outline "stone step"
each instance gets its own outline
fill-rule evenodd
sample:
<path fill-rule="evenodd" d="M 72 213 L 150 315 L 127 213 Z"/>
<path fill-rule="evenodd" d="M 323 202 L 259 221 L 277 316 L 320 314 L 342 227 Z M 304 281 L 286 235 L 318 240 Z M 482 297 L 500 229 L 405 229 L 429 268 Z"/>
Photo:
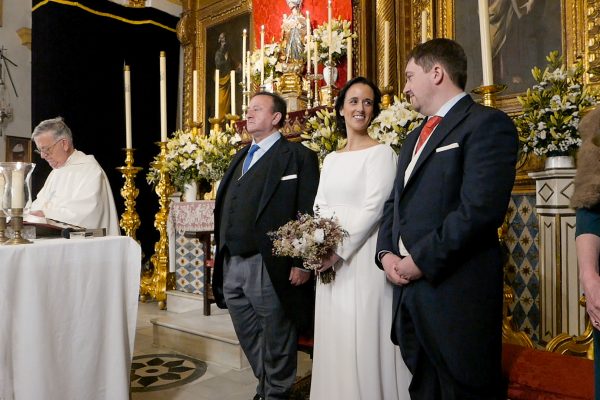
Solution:
<path fill-rule="evenodd" d="M 173 315 L 163 316 L 151 319 L 153 326 L 153 344 L 158 347 L 165 348 L 205 361 L 215 363 L 238 370 L 248 368 L 249 364 L 238 341 L 228 311 L 213 307 L 211 316 L 204 316 L 201 310 L 188 311 Z M 171 303 L 168 310 L 171 311 Z"/>
<path fill-rule="evenodd" d="M 199 294 L 195 294 L 183 292 L 178 290 L 170 290 L 166 292 L 167 300 L 167 308 L 169 312 L 180 313 L 191 311 L 203 310 L 204 299 L 203 295 Z"/>

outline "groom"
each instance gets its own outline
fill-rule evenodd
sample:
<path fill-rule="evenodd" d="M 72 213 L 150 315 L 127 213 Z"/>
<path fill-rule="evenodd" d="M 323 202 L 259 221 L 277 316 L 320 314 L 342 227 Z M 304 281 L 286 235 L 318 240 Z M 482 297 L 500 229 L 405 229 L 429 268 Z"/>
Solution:
<path fill-rule="evenodd" d="M 394 285 L 392 339 L 400 348 L 404 359 L 413 376 L 409 389 L 412 399 L 502 399 L 501 354 L 501 334 L 503 287 L 503 273 L 497 229 L 503 221 L 514 181 L 518 140 L 514 124 L 504 112 L 477 104 L 465 92 L 467 61 L 464 51 L 458 43 L 448 39 L 434 39 L 416 47 L 409 53 L 404 91 L 416 110 L 430 118 L 408 136 L 401 150 L 394 187 L 386 203 L 378 237 L 376 261 Z"/>
<path fill-rule="evenodd" d="M 214 294 L 219 306 L 228 308 L 239 341 L 259 382 L 254 399 L 287 399 L 296 375 L 297 355 L 297 333 L 310 327 L 313 319 L 314 293 L 310 271 L 303 269 L 300 260 L 273 256 L 271 240 L 267 234 L 297 217 L 297 213 L 311 213 L 319 181 L 319 171 L 316 153 L 298 143 L 288 142 L 279 131 L 286 119 L 286 103 L 280 96 L 260 91 L 250 100 L 247 115 L 247 130 L 254 140 L 235 156 L 221 183 L 217 194 L 215 212 L 215 237 L 217 250 L 213 283 Z"/>

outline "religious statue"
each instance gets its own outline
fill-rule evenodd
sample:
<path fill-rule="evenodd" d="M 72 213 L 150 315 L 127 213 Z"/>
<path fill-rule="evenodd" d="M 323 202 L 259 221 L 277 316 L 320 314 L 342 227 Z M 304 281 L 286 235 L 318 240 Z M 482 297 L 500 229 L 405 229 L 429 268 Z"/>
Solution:
<path fill-rule="evenodd" d="M 302 0 L 286 0 L 287 4 L 291 11 L 291 15 L 284 15 L 282 26 L 282 47 L 285 52 L 285 63 L 302 60 L 305 52 L 304 42 L 307 32 L 306 18 L 301 14 L 300 9 L 302 4 Z"/>

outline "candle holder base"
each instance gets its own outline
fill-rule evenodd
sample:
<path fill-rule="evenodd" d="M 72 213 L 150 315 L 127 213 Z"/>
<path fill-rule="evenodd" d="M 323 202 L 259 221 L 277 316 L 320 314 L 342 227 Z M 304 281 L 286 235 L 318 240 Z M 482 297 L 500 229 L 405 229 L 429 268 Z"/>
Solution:
<path fill-rule="evenodd" d="M 483 96 L 483 104 L 490 107 L 496 107 L 496 96 L 500 93 L 505 90 L 507 86 L 503 84 L 494 84 L 492 85 L 484 85 L 473 89 L 472 93 Z"/>
<path fill-rule="evenodd" d="M 220 132 L 222 128 L 221 127 L 223 120 L 222 118 L 214 117 L 208 119 L 211 125 L 211 130 L 213 130 L 215 132 Z"/>
<path fill-rule="evenodd" d="M 22 209 L 20 213 L 17 211 L 13 210 L 14 214 L 19 214 L 21 216 L 13 215 L 11 218 L 11 226 L 14 233 L 14 237 L 4 242 L 4 245 L 30 244 L 34 243 L 33 242 L 22 237 L 23 224 Z"/>
<path fill-rule="evenodd" d="M 9 240 L 8 237 L 5 236 L 6 230 L 6 217 L 4 216 L 0 216 L 0 244 L 4 243 Z"/>
<path fill-rule="evenodd" d="M 126 235 L 136 240 L 136 232 L 141 224 L 139 216 L 135 208 L 137 198 L 139 191 L 135 185 L 135 175 L 143 169 L 140 167 L 135 167 L 133 157 L 134 149 L 130 148 L 123 149 L 126 153 L 125 162 L 125 166 L 118 167 L 116 168 L 122 175 L 124 179 L 124 184 L 120 191 L 121 195 L 125 201 L 125 210 L 121 216 L 119 224 L 121 228 L 125 231 Z"/>
<path fill-rule="evenodd" d="M 324 105 L 329 107 L 333 106 L 333 103 L 339 92 L 338 88 L 334 86 L 330 85 L 326 86 L 324 86 L 320 88 L 320 101 L 321 105 Z"/>
<path fill-rule="evenodd" d="M 382 109 L 386 109 L 393 103 L 393 99 L 392 95 L 394 90 L 393 86 L 389 85 L 384 87 L 380 89 L 382 94 L 382 99 L 381 103 L 382 105 Z"/>
<path fill-rule="evenodd" d="M 226 114 L 225 119 L 230 122 L 228 122 L 228 128 L 231 129 L 235 129 L 235 126 L 236 122 L 240 120 L 240 116 L 231 114 Z"/>

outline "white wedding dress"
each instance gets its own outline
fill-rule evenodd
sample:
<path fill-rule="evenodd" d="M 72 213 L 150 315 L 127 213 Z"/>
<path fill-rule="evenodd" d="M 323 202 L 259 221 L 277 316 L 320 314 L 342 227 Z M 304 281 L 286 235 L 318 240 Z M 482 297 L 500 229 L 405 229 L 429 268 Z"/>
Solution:
<path fill-rule="evenodd" d="M 321 216 L 335 216 L 349 235 L 335 252 L 345 261 L 337 264 L 335 281 L 327 285 L 317 281 L 315 321 L 314 352 L 310 400 L 409 400 L 408 387 L 411 376 L 401 357 L 399 348 L 392 343 L 390 338 L 392 315 L 392 286 L 374 262 L 378 229 L 384 203 L 392 190 L 396 169 L 397 158 L 391 147 L 384 145 L 377 145 L 363 150 L 331 153 L 325 158 L 315 203 Z"/>

